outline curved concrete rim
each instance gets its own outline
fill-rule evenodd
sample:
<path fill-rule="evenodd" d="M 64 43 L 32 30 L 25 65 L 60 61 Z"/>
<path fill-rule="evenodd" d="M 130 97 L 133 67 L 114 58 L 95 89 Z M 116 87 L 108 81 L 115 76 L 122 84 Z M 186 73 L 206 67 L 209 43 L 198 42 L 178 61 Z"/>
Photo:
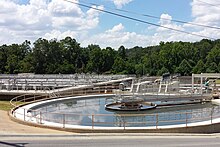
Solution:
<path fill-rule="evenodd" d="M 40 127 L 45 128 L 49 128 L 73 132 L 92 132 L 103 133 L 107 132 L 114 133 L 124 132 L 139 133 L 143 132 L 144 133 L 197 133 L 216 133 L 220 132 L 220 118 L 216 118 L 211 120 L 192 123 L 173 125 L 162 126 L 144 127 L 113 127 L 93 126 L 89 126 L 73 125 L 65 124 L 65 126 L 63 126 L 63 124 L 45 121 L 42 122 L 42 124 L 37 123 L 37 121 L 24 121 L 24 115 L 15 115 L 15 111 L 17 113 L 23 114 L 27 114 L 30 109 L 37 106 L 42 105 L 49 102 L 61 101 L 71 99 L 81 99 L 99 97 L 104 97 L 102 96 L 109 97 L 116 95 L 114 94 L 101 94 L 97 95 L 91 95 L 81 96 L 69 97 L 57 99 L 47 100 L 34 103 L 25 105 L 21 107 L 13 108 L 10 114 L 11 119 L 17 122 L 28 125 Z M 28 119 L 28 116 L 26 116 L 26 119 Z"/>

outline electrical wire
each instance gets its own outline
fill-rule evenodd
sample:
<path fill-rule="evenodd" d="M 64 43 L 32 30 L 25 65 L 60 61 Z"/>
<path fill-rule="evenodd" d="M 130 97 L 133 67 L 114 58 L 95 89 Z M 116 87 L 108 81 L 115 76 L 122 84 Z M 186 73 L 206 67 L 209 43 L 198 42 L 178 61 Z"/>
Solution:
<path fill-rule="evenodd" d="M 158 27 L 163 28 L 174 31 L 183 33 L 199 37 L 204 38 L 206 38 L 214 40 L 217 38 L 214 38 L 202 35 L 189 32 L 181 30 L 176 29 L 169 27 L 161 25 L 160 25 L 146 21 L 139 19 L 124 15 L 109 11 L 100 9 L 95 7 L 90 6 L 79 2 L 76 2 L 68 0 L 64 0 L 64 1 L 74 4 L 87 8 L 96 10 L 102 12 L 116 16 L 131 20 L 138 22 L 139 22 L 150 25 Z"/>
<path fill-rule="evenodd" d="M 188 22 L 182 20 L 172 19 L 162 18 L 160 17 L 147 14 L 143 14 L 131 11 L 120 9 L 116 9 L 105 6 L 105 8 L 107 8 L 111 10 L 114 10 L 130 14 L 139 15 L 155 19 L 165 20 L 169 20 L 170 21 L 179 23 L 183 24 L 187 24 L 195 26 L 203 27 L 208 28 L 220 30 L 220 27 L 205 25 L 196 23 Z M 99 6 L 101 4 L 93 3 L 88 3 L 84 1 L 81 0 L 82 2 L 87 4 Z"/>
<path fill-rule="evenodd" d="M 211 3 L 210 3 L 199 0 L 195 0 L 201 3 L 205 4 L 219 8 L 220 8 L 220 7 L 217 7 L 219 6 Z"/>

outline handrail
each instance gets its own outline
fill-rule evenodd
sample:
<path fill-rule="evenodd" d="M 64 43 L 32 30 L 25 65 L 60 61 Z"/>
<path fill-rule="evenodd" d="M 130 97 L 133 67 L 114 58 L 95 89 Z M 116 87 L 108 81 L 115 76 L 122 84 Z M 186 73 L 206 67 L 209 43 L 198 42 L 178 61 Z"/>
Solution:
<path fill-rule="evenodd" d="M 72 114 L 66 113 L 55 113 L 46 111 L 46 112 L 42 111 L 32 110 L 35 114 L 30 117 L 27 110 L 24 109 L 24 111 L 19 113 L 17 113 L 13 116 L 19 115 L 23 115 L 23 120 L 27 122 L 30 118 L 31 119 L 35 120 L 37 124 L 43 125 L 43 122 L 50 121 L 59 122 L 65 128 L 67 124 L 80 124 L 83 122 L 74 120 L 70 120 L 68 119 L 74 116 L 82 117 L 80 116 L 87 116 L 91 118 L 91 122 L 85 122 L 90 124 L 91 125 L 93 129 L 99 124 L 106 124 L 110 125 L 119 124 L 123 124 L 124 129 L 126 129 L 129 125 L 135 124 L 137 125 L 142 124 L 145 126 L 154 126 L 156 129 L 161 126 L 162 123 L 172 124 L 176 122 L 181 122 L 181 124 L 185 124 L 185 127 L 188 127 L 189 123 L 193 122 L 206 121 L 210 121 L 210 125 L 211 124 L 213 123 L 213 119 L 217 118 L 216 111 L 210 110 L 210 112 L 206 112 L 204 113 L 209 113 L 211 115 L 204 117 L 203 115 L 204 111 L 182 112 L 177 112 L 169 113 L 169 114 L 182 116 L 180 117 L 174 117 L 174 119 L 168 120 L 163 120 L 161 116 L 162 115 L 154 114 L 116 114 L 118 115 L 112 114 L 80 114 L 70 113 Z M 14 108 L 11 112 L 12 114 L 14 109 L 21 106 L 16 104 L 18 103 L 16 102 L 24 102 L 24 104 L 21 104 L 23 105 L 27 103 L 31 103 L 39 101 L 57 98 L 58 97 L 49 97 L 48 94 L 42 95 L 38 95 L 32 94 L 32 96 L 31 97 L 29 93 L 24 95 L 18 96 L 14 98 L 10 101 L 10 103 Z M 116 122 L 118 121 L 112 122 L 108 121 L 108 122 L 97 121 L 97 118 L 102 117 L 109 117 L 111 116 L 117 116 L 115 117 L 121 118 L 121 122 Z M 137 121 L 129 120 L 125 120 L 126 117 L 138 117 L 140 116 L 147 117 L 152 117 L 155 119 L 151 120 Z M 54 119 L 48 118 L 44 118 L 44 113 L 47 113 L 60 116 L 61 120 Z M 75 96 L 77 95 L 72 93 L 74 92 L 71 92 L 67 93 L 62 93 L 60 97 Z M 87 94 L 89 92 L 84 90 L 85 91 L 81 91 L 81 95 Z M 96 95 L 98 93 L 101 91 L 93 91 Z M 189 118 L 189 116 L 193 116 L 192 115 L 197 117 L 193 117 Z M 165 114 L 163 117 L 166 116 Z"/>

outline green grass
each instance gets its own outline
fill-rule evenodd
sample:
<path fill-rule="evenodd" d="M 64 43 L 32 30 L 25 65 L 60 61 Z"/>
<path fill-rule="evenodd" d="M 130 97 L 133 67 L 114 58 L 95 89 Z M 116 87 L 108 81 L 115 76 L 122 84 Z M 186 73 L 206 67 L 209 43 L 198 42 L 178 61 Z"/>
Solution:
<path fill-rule="evenodd" d="M 8 111 L 12 108 L 13 108 L 11 104 L 10 105 L 10 101 L 0 101 L 0 110 L 7 111 Z M 18 102 L 17 104 L 22 104 L 22 102 Z"/>
<path fill-rule="evenodd" d="M 11 106 L 9 101 L 0 101 L 0 110 L 8 111 L 13 107 Z"/>

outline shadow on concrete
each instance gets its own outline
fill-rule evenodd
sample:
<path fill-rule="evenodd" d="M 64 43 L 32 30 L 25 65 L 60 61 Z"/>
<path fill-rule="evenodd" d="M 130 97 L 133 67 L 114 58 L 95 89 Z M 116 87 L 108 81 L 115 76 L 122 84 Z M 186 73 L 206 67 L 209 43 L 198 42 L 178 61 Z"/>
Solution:
<path fill-rule="evenodd" d="M 25 147 L 26 144 L 29 144 L 27 143 L 12 143 L 4 142 L 0 141 L 0 146 L 3 145 L 13 147 Z"/>

